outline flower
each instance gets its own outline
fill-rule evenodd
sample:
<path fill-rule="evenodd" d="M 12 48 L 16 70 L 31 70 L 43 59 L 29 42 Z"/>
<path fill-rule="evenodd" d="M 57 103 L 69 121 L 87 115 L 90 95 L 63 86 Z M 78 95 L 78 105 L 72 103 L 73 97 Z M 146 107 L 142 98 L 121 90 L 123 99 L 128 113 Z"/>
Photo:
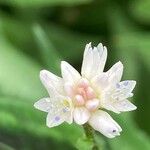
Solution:
<path fill-rule="evenodd" d="M 46 123 L 48 127 L 52 127 L 57 126 L 64 122 L 71 124 L 73 121 L 78 124 L 81 125 L 88 123 L 91 127 L 100 132 L 104 135 L 109 138 L 113 138 L 119 135 L 122 130 L 120 126 L 116 123 L 108 113 L 103 110 L 103 109 L 112 111 L 118 114 L 122 112 L 135 110 L 136 106 L 126 99 L 133 96 L 132 92 L 136 84 L 136 81 L 130 80 L 120 82 L 122 76 L 123 70 L 123 65 L 120 61 L 111 67 L 107 72 L 103 72 L 103 71 L 107 57 L 107 48 L 100 43 L 97 47 L 92 48 L 90 43 L 86 45 L 83 58 L 83 62 L 81 72 L 81 76 L 78 71 L 65 61 L 61 61 L 61 68 L 62 78 L 59 77 L 48 71 L 44 70 L 40 71 L 40 78 L 43 84 L 49 93 L 50 97 L 41 99 L 33 105 L 39 110 L 44 111 L 48 113 Z"/>

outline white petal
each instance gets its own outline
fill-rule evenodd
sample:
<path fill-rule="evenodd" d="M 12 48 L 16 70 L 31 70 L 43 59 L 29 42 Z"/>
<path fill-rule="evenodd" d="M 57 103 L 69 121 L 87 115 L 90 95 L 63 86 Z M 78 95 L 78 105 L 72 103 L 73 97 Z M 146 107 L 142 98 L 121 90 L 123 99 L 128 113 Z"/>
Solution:
<path fill-rule="evenodd" d="M 75 108 L 73 113 L 74 117 L 74 121 L 78 124 L 80 125 L 84 124 L 89 120 L 90 114 L 88 110 L 84 107 L 79 107 Z"/>
<path fill-rule="evenodd" d="M 121 79 L 123 71 L 123 66 L 121 62 L 116 63 L 111 69 L 110 69 L 106 72 L 104 72 L 100 74 L 95 76 L 91 81 L 93 85 L 94 87 L 95 85 L 95 89 L 96 87 L 98 91 L 103 92 L 101 91 L 106 90 L 114 88 L 114 87 Z"/>
<path fill-rule="evenodd" d="M 74 107 L 72 103 L 72 99 L 68 98 L 69 99 L 65 99 L 63 102 L 63 107 L 62 112 L 63 110 L 63 115 L 65 115 L 65 121 L 70 124 L 73 122 L 73 113 Z M 66 103 L 67 101 L 67 105 Z"/>
<path fill-rule="evenodd" d="M 62 61 L 61 64 L 61 68 L 62 76 L 65 82 L 75 83 L 79 81 L 81 77 L 78 71 L 71 66 L 71 65 L 64 61 Z"/>
<path fill-rule="evenodd" d="M 104 135 L 109 138 L 114 138 L 116 136 L 120 135 L 120 133 L 122 130 L 120 126 L 115 122 L 109 114 L 103 111 L 99 110 L 98 111 L 94 113 L 91 117 L 89 121 L 89 123 L 94 129 L 98 131 Z"/>
<path fill-rule="evenodd" d="M 65 120 L 68 124 L 72 124 L 73 122 L 73 113 L 72 112 L 67 114 L 69 115 L 65 117 L 67 118 Z"/>
<path fill-rule="evenodd" d="M 55 100 L 54 101 L 53 105 L 51 105 L 51 109 L 50 109 L 48 114 L 47 117 L 46 122 L 47 126 L 51 128 L 52 127 L 57 126 L 66 121 L 67 123 L 71 124 L 73 121 L 73 116 L 72 114 L 73 110 L 71 102 L 71 100 L 66 98 L 67 97 L 56 97 L 59 99 Z"/>
<path fill-rule="evenodd" d="M 74 85 L 69 82 L 65 82 L 67 83 L 64 83 L 64 89 L 66 93 L 66 95 L 67 95 L 72 98 L 73 97 L 75 93 L 74 92 Z"/>
<path fill-rule="evenodd" d="M 120 86 L 117 88 L 121 89 L 120 88 L 124 89 L 128 89 L 129 92 L 132 92 L 136 84 L 136 81 L 132 80 L 128 80 L 120 82 L 117 86 Z"/>
<path fill-rule="evenodd" d="M 54 127 L 59 125 L 65 121 L 65 119 L 62 115 L 61 117 L 61 114 L 52 114 L 49 112 L 46 119 L 46 124 L 49 128 Z"/>
<path fill-rule="evenodd" d="M 100 100 L 99 99 L 91 99 L 93 100 L 88 100 L 85 105 L 87 109 L 92 111 L 96 110 L 99 106 L 100 101 L 99 103 Z"/>
<path fill-rule="evenodd" d="M 71 105 L 70 107 L 70 102 L 72 102 L 68 99 L 62 99 L 59 101 L 57 101 L 58 103 L 52 106 L 55 106 L 51 108 L 47 116 L 46 121 L 47 126 L 51 128 L 52 127 L 57 126 L 66 121 L 67 123 L 71 124 L 73 121 L 73 116 L 72 114 L 73 110 Z"/>
<path fill-rule="evenodd" d="M 103 103 L 101 106 L 101 107 L 114 112 L 119 114 L 119 113 L 127 111 L 132 111 L 136 109 L 137 107 L 129 101 L 126 99 L 124 100 L 108 100 L 107 103 Z"/>
<path fill-rule="evenodd" d="M 82 67 L 81 72 L 82 76 L 86 77 L 86 78 L 90 79 L 98 74 L 99 74 L 103 71 L 107 57 L 107 51 L 106 47 L 102 47 L 104 46 L 100 43 L 96 48 L 95 46 L 92 50 L 91 43 L 90 43 L 86 45 L 84 53 Z"/>
<path fill-rule="evenodd" d="M 46 70 L 42 70 L 41 72 L 40 70 L 40 78 L 43 84 L 47 90 L 48 92 L 51 96 L 55 93 L 58 92 L 59 94 L 63 94 L 64 93 L 63 90 L 63 83 L 62 78 L 61 78 Z"/>
<path fill-rule="evenodd" d="M 56 111 L 60 112 L 60 114 L 63 118 L 64 116 L 65 121 L 70 124 L 73 122 L 73 106 L 72 101 L 69 97 L 59 96 L 57 104 L 57 107 L 55 107 L 55 113 Z"/>
<path fill-rule="evenodd" d="M 113 102 L 109 102 L 107 103 L 103 103 L 101 107 L 107 110 L 113 111 L 114 112 L 118 114 L 121 112 L 116 108 L 114 107 Z"/>
<path fill-rule="evenodd" d="M 106 88 L 110 86 L 109 79 L 109 77 L 107 73 L 101 73 L 101 74 L 94 77 L 91 81 L 91 82 L 93 85 L 93 87 L 94 85 L 96 89 L 97 88 L 101 93 L 101 91 L 106 89 Z"/>
<path fill-rule="evenodd" d="M 50 98 L 43 98 L 41 99 L 34 104 L 34 107 L 42 111 L 48 112 L 50 109 Z"/>
<path fill-rule="evenodd" d="M 65 121 L 69 123 L 69 124 L 72 123 L 73 119 L 73 107 L 71 99 L 68 97 L 67 97 L 60 95 L 55 95 L 55 97 L 48 98 L 44 98 L 35 103 L 34 106 L 38 109 L 43 111 L 48 112 L 47 120 L 46 122 L 48 127 L 51 127 L 56 126 L 60 124 Z"/>
<path fill-rule="evenodd" d="M 87 44 L 85 47 L 85 51 L 84 52 L 82 65 L 81 72 L 82 76 L 86 77 L 86 75 L 87 77 L 90 72 L 91 67 L 93 62 L 92 52 L 91 43 Z"/>
<path fill-rule="evenodd" d="M 112 97 L 113 99 L 122 100 L 133 96 L 133 94 L 131 93 L 133 90 L 136 84 L 136 81 L 130 80 L 125 80 L 127 81 L 123 81 L 117 84 L 116 83 L 116 88 L 113 94 L 112 93 Z"/>
<path fill-rule="evenodd" d="M 97 47 L 99 54 L 100 59 L 99 57 L 100 60 L 100 63 L 98 67 L 98 73 L 99 73 L 103 72 L 107 58 L 107 48 L 100 43 L 100 45 L 99 43 Z"/>
<path fill-rule="evenodd" d="M 101 104 L 100 104 L 102 108 L 104 108 L 108 110 L 110 110 L 116 113 L 120 113 L 122 111 L 128 111 L 135 110 L 136 108 L 136 106 L 135 106 L 128 101 L 126 99 L 133 96 L 133 93 L 131 93 L 134 88 L 136 84 L 136 82 L 131 80 L 126 80 L 128 81 L 123 81 L 119 83 L 115 84 L 117 85 L 111 88 L 107 90 L 109 91 L 104 91 L 102 95 L 101 93 Z"/>
<path fill-rule="evenodd" d="M 137 107 L 129 101 L 127 100 L 123 100 L 121 101 L 115 101 L 117 102 L 113 103 L 113 107 L 119 111 L 122 112 L 128 111 L 132 111 L 136 109 Z"/>
<path fill-rule="evenodd" d="M 112 84 L 116 84 L 116 83 L 120 82 L 121 78 L 122 78 L 123 70 L 123 65 L 120 61 L 118 62 L 110 68 L 107 72 L 107 73 L 109 77 L 109 82 L 112 82 Z"/>

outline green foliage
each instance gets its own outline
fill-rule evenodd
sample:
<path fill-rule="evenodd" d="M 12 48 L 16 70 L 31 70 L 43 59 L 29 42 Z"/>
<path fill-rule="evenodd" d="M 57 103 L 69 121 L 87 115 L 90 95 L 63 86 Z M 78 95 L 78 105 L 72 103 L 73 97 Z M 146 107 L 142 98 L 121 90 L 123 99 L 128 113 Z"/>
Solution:
<path fill-rule="evenodd" d="M 0 149 L 5 150 L 14 150 L 14 149 L 3 143 L 0 143 Z"/>
<path fill-rule="evenodd" d="M 137 126 L 135 124 L 130 116 L 126 114 L 127 115 L 123 114 L 125 115 L 120 116 L 120 119 L 118 116 L 118 121 L 121 125 L 123 129 L 123 131 L 121 132 L 123 132 L 121 136 L 109 141 L 112 150 L 120 149 L 121 146 L 121 150 L 139 150 L 143 149 L 148 150 L 150 147 L 150 143 L 148 138 L 142 131 L 138 130 Z"/>
<path fill-rule="evenodd" d="M 59 55 L 54 47 L 52 43 L 51 44 L 48 38 L 40 26 L 36 25 L 33 27 L 34 35 L 35 33 L 35 38 L 37 42 L 38 48 L 39 46 L 41 56 L 43 57 L 43 61 L 45 61 L 45 63 L 49 69 L 53 70 L 51 71 L 55 70 L 55 71 L 57 70 L 58 72 L 59 68 L 60 59 Z"/>
<path fill-rule="evenodd" d="M 76 148 L 80 150 L 91 150 L 93 146 L 93 141 L 84 137 L 83 138 L 79 138 L 76 144 Z"/>
<path fill-rule="evenodd" d="M 80 126 L 64 124 L 58 127 L 50 129 L 46 127 L 45 122 L 46 114 L 34 109 L 33 106 L 34 102 L 47 95 L 39 79 L 39 71 L 43 69 L 47 69 L 59 75 L 60 75 L 60 61 L 65 60 L 71 63 L 79 70 L 82 62 L 82 54 L 86 43 L 90 42 L 97 43 L 103 41 L 107 43 L 108 51 L 108 57 L 107 68 L 120 59 L 125 66 L 124 79 L 133 79 L 137 80 L 137 87 L 135 91 L 134 102 L 139 108 L 133 113 L 125 113 L 114 117 L 119 123 L 123 129 L 121 136 L 114 139 L 109 139 L 105 138 L 99 132 L 96 136 L 96 140 L 101 149 L 106 150 L 150 150 L 149 136 L 150 132 L 149 112 L 149 79 L 150 65 L 149 61 L 150 55 L 150 51 L 149 12 L 149 1 L 126 1 L 123 7 L 119 1 L 103 1 L 81 0 L 2 0 L 0 3 L 0 142 L 0 149 L 5 150 L 21 149 L 22 150 L 39 150 L 43 149 L 72 150 L 76 149 L 83 150 L 90 150 L 92 146 L 92 141 L 82 138 L 83 132 Z M 7 144 L 14 148 L 9 148 Z M 124 12 L 131 12 L 129 14 Z"/>
<path fill-rule="evenodd" d="M 75 5 L 89 2 L 92 0 L 1 0 L 1 3 L 11 4 L 12 5 L 17 5 L 19 7 L 41 7 L 49 5 L 49 6 L 62 5 Z"/>
<path fill-rule="evenodd" d="M 43 95 L 42 88 L 41 84 L 40 84 L 38 75 L 41 68 L 37 63 L 32 61 L 32 59 L 23 54 L 21 51 L 17 50 L 10 44 L 3 39 L 1 37 L 0 42 L 0 53 L 1 51 L 0 60 L 0 81 L 1 93 L 5 95 L 8 95 L 21 97 L 33 100 L 35 99 L 33 98 L 37 98 Z M 29 76 L 26 74 L 30 74 Z"/>
<path fill-rule="evenodd" d="M 145 24 L 149 24 L 150 26 L 150 10 L 149 12 L 150 5 L 150 1 L 148 0 L 136 0 L 138 1 L 133 0 L 135 1 L 131 2 L 130 9 L 130 11 L 135 18 L 140 22 L 144 23 Z"/>
<path fill-rule="evenodd" d="M 117 51 L 118 58 L 119 57 L 127 67 L 125 69 L 124 75 L 125 73 L 125 78 L 135 78 L 137 81 L 137 87 L 135 93 L 135 102 L 138 107 L 138 109 L 136 113 L 136 117 L 138 122 L 140 126 L 147 130 L 150 134 L 150 122 L 142 123 L 145 122 L 145 118 L 149 118 L 149 107 L 150 103 L 149 98 L 150 98 L 148 89 L 146 90 L 149 84 L 148 78 L 150 71 L 150 65 L 149 61 L 150 55 L 150 50 L 149 52 L 150 44 L 149 40 L 150 38 L 150 34 L 147 32 L 140 30 L 136 27 L 137 28 L 133 28 L 133 24 L 128 24 L 127 20 L 121 16 L 121 14 L 117 15 L 117 11 L 113 17 L 113 20 L 115 20 L 113 23 L 113 27 L 112 29 L 114 32 L 112 39 L 113 39 L 114 46 Z M 121 31 L 126 31 L 122 33 Z M 128 29 L 126 28 L 128 25 Z"/>

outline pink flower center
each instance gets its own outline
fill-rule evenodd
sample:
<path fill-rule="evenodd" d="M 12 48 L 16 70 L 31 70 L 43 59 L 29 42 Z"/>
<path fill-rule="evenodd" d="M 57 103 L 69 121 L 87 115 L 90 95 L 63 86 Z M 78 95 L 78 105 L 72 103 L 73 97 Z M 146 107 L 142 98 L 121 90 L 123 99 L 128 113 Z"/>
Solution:
<path fill-rule="evenodd" d="M 97 109 L 99 105 L 99 101 L 100 100 L 96 99 L 96 94 L 92 87 L 91 86 L 88 80 L 84 78 L 82 78 L 78 83 L 74 89 L 73 86 L 72 86 L 68 84 L 67 85 L 65 89 L 66 89 L 67 95 L 71 97 L 73 100 L 74 104 L 76 107 L 85 106 L 88 110 L 93 111 Z"/>

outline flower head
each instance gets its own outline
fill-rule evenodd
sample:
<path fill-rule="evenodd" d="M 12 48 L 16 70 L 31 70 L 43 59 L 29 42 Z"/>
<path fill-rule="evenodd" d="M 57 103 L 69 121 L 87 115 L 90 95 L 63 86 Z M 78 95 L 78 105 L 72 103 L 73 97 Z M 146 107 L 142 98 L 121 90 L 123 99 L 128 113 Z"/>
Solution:
<path fill-rule="evenodd" d="M 120 126 L 116 123 L 108 113 L 103 110 L 103 109 L 112 111 L 118 113 L 135 110 L 137 107 L 127 100 L 128 98 L 133 96 L 132 90 L 133 90 L 137 82 L 130 80 L 120 82 L 122 76 L 123 70 L 123 63 L 119 62 L 112 66 L 108 71 L 104 72 L 103 71 L 107 57 L 107 48 L 100 43 L 97 47 L 92 48 L 90 43 L 86 45 L 83 58 L 83 62 L 80 75 L 78 71 L 65 61 L 61 61 L 61 68 L 62 78 L 59 77 L 48 71 L 44 70 L 40 71 L 40 78 L 43 84 L 49 93 L 50 97 L 41 99 L 33 105 L 39 110 L 44 111 L 48 113 L 46 123 L 48 127 L 53 127 L 65 122 L 70 124 L 74 121 L 76 123 L 80 125 L 87 123 L 96 130 L 100 132 L 108 138 L 112 138 L 119 135 L 122 130 Z"/>

